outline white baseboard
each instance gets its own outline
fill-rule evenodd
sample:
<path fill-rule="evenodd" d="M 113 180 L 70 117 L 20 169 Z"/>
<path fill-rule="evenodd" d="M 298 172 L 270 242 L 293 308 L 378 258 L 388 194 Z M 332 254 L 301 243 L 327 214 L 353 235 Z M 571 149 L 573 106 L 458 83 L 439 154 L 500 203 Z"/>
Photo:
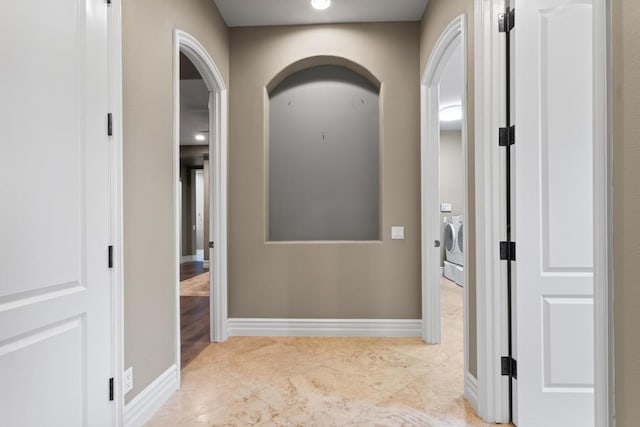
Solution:
<path fill-rule="evenodd" d="M 443 276 L 444 274 L 444 267 L 442 267 L 444 266 L 440 267 L 440 275 Z"/>
<path fill-rule="evenodd" d="M 198 255 L 189 255 L 185 256 L 182 256 L 181 259 L 181 263 L 198 261 Z"/>
<path fill-rule="evenodd" d="M 422 319 L 301 319 L 229 318 L 228 323 L 228 336 L 300 336 L 355 337 L 422 337 Z"/>
<path fill-rule="evenodd" d="M 464 395 L 467 400 L 474 410 L 478 413 L 478 389 L 477 380 L 471 373 L 467 372 L 465 376 Z"/>
<path fill-rule="evenodd" d="M 126 405 L 124 409 L 124 427 L 142 427 L 174 393 L 179 388 L 178 375 L 178 370 L 175 364 L 157 378 Z"/>

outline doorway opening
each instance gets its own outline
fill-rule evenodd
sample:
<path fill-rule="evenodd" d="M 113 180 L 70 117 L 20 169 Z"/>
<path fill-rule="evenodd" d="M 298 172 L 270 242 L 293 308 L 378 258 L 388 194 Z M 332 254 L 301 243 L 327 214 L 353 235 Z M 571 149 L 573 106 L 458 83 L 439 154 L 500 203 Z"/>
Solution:
<path fill-rule="evenodd" d="M 221 342 L 227 339 L 227 160 L 228 109 L 227 88 L 222 75 L 207 51 L 194 37 L 180 30 L 175 30 L 173 47 L 174 69 L 174 157 L 175 279 L 175 366 L 184 366 L 211 342 Z M 201 197 L 196 194 L 201 194 L 202 237 L 198 231 L 197 204 Z M 203 297 L 189 307 L 180 301 L 185 297 Z M 183 356 L 182 335 L 190 353 Z M 183 261 L 196 263 L 180 268 Z M 191 281 L 186 284 L 181 279 Z"/>
<path fill-rule="evenodd" d="M 477 374 L 470 373 L 469 346 L 469 284 L 469 247 L 466 230 L 469 217 L 468 194 L 466 100 L 466 49 L 465 18 L 462 14 L 449 24 L 434 47 L 421 81 L 421 160 L 422 280 L 423 310 L 423 338 L 426 343 L 461 346 L 464 370 L 459 374 L 464 380 L 464 395 L 474 409 L 478 410 Z"/>
<path fill-rule="evenodd" d="M 209 252 L 205 250 L 210 240 L 209 219 L 209 197 L 210 193 L 209 178 L 211 174 L 209 158 L 209 91 L 202 77 L 194 65 L 185 55 L 180 53 L 180 161 L 179 165 L 180 189 L 180 248 L 180 326 L 181 368 L 187 366 L 210 342 L 210 291 Z"/>

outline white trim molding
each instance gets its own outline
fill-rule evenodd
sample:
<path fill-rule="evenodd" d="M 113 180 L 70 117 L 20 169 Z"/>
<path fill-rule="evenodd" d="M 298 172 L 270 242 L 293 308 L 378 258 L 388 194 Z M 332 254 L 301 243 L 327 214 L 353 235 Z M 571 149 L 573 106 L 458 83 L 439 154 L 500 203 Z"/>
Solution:
<path fill-rule="evenodd" d="M 124 423 L 125 427 L 140 427 L 147 423 L 151 418 L 179 387 L 178 372 L 176 365 L 172 365 L 171 367 L 157 378 L 126 405 L 124 409 Z"/>
<path fill-rule="evenodd" d="M 124 302 L 123 209 L 123 113 L 122 96 L 123 92 L 122 41 L 122 7 L 121 0 L 113 0 L 107 12 L 107 25 L 109 97 L 109 110 L 112 114 L 112 134 L 110 144 L 109 162 L 111 191 L 110 195 L 110 240 L 113 247 L 114 264 L 111 277 L 112 285 L 111 323 L 112 337 L 112 373 L 114 380 L 114 426 L 119 427 L 123 425 L 124 413 L 124 396 L 122 392 L 122 375 L 124 364 Z"/>
<path fill-rule="evenodd" d="M 473 408 L 478 408 L 478 387 L 476 378 L 470 373 L 468 371 L 465 376 L 464 396 Z"/>
<path fill-rule="evenodd" d="M 264 318 L 231 318 L 228 322 L 228 328 L 229 336 L 313 336 L 336 337 L 422 337 L 422 320 L 418 319 L 286 319 Z"/>
<path fill-rule="evenodd" d="M 176 366 L 180 366 L 180 320 L 179 273 L 178 268 L 180 241 L 179 207 L 179 147 L 180 125 L 180 84 L 179 75 L 180 53 L 184 54 L 194 65 L 202 77 L 209 91 L 209 118 L 210 192 L 210 225 L 211 239 L 215 244 L 214 248 L 209 249 L 209 259 L 214 268 L 210 277 L 210 320 L 211 342 L 221 342 L 227 340 L 227 225 L 228 197 L 227 193 L 228 171 L 228 88 L 219 69 L 205 48 L 191 34 L 175 29 L 173 47 L 174 73 L 174 192 L 175 242 L 174 246 L 176 263 L 175 270 L 175 323 L 175 354 Z"/>
<path fill-rule="evenodd" d="M 487 422 L 505 423 L 509 421 L 508 377 L 501 376 L 500 357 L 507 354 L 507 320 L 506 269 L 500 264 L 499 243 L 506 228 L 505 211 L 506 195 L 504 191 L 504 167 L 498 143 L 498 128 L 503 125 L 500 120 L 504 117 L 503 90 L 505 63 L 504 42 L 498 30 L 496 17 L 506 9 L 505 0 L 475 0 L 475 109 L 475 179 L 476 201 L 476 266 L 477 358 L 478 414 Z"/>
<path fill-rule="evenodd" d="M 611 0 L 598 0 L 593 2 L 593 13 L 594 103 L 594 194 L 594 326 L 595 372 L 594 383 L 595 427 L 607 427 L 615 425 L 614 387 L 613 298 L 613 257 L 612 196 L 613 192 L 612 179 L 611 149 L 612 145 L 610 116 L 612 103 L 611 98 Z"/>
<path fill-rule="evenodd" d="M 186 256 L 181 256 L 180 261 L 181 263 L 192 262 L 198 261 L 198 256 L 196 255 L 184 255 Z"/>

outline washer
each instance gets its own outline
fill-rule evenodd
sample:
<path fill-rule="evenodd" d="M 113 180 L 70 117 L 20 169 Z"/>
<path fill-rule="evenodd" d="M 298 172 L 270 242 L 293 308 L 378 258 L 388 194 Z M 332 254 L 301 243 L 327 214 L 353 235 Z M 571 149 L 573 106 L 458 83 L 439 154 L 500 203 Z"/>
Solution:
<path fill-rule="evenodd" d="M 457 228 L 456 233 L 456 243 L 460 256 L 459 261 L 457 264 L 464 267 L 464 226 L 462 216 L 460 216 L 460 221 Z"/>
<path fill-rule="evenodd" d="M 462 237 L 458 238 L 458 235 L 463 236 L 462 221 L 463 223 L 462 216 L 450 216 L 444 218 L 445 227 L 444 230 L 444 235 L 445 257 L 448 262 L 462 266 L 464 262 L 464 258 L 459 241 L 462 242 Z"/>

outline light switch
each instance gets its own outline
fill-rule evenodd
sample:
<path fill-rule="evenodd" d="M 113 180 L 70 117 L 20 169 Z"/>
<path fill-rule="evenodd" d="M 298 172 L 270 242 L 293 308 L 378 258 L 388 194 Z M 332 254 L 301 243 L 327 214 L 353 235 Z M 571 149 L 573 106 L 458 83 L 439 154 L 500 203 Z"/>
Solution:
<path fill-rule="evenodd" d="M 452 210 L 452 204 L 450 203 L 441 203 L 441 212 L 451 212 Z"/>
<path fill-rule="evenodd" d="M 404 226 L 392 226 L 392 234 L 391 238 L 394 240 L 404 240 Z"/>

